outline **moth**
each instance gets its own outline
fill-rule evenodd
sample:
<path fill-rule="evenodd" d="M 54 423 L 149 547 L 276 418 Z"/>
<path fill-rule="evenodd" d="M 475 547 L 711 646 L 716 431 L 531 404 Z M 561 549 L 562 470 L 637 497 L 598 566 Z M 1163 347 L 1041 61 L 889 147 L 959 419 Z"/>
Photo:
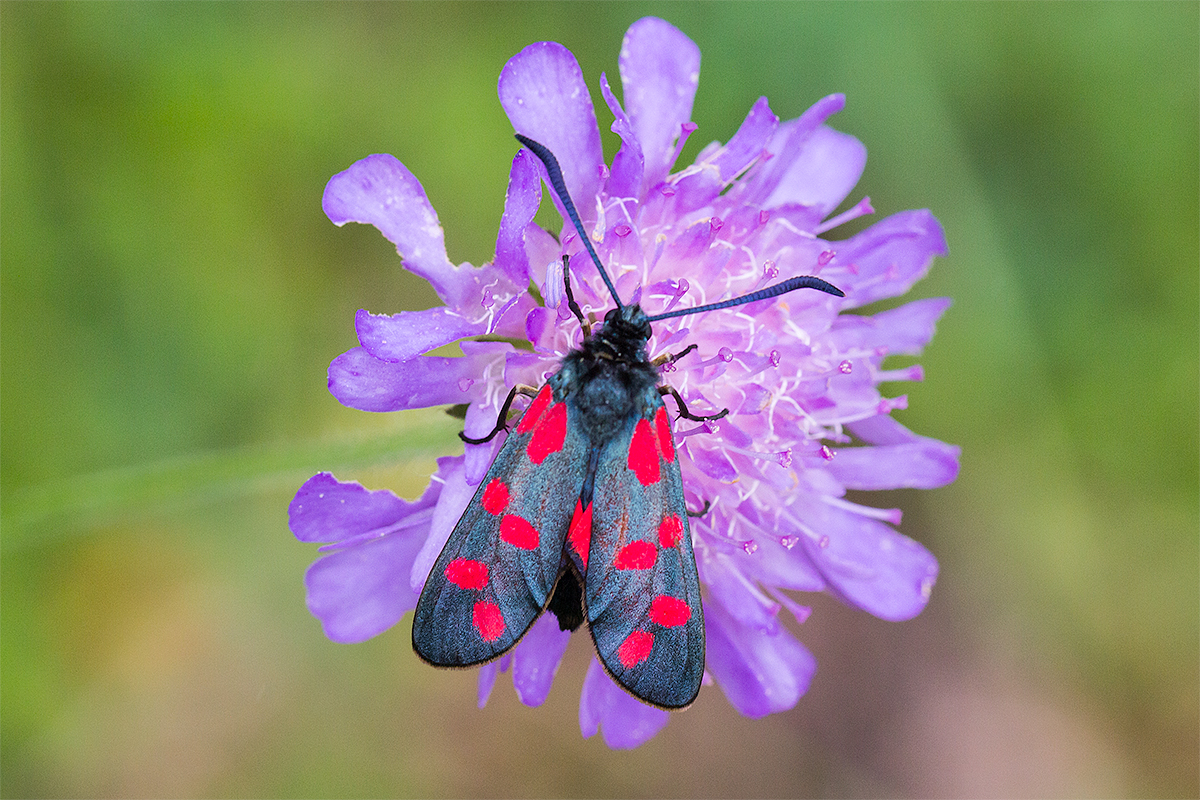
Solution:
<path fill-rule="evenodd" d="M 569 307 L 584 329 L 583 343 L 565 356 L 558 371 L 540 388 L 512 387 L 491 434 L 478 440 L 459 435 L 470 444 L 486 443 L 507 427 L 507 414 L 519 391 L 533 398 L 506 439 L 436 561 L 417 604 L 412 629 L 413 649 L 425 662 L 442 667 L 465 667 L 488 662 L 510 651 L 547 608 L 556 615 L 561 629 L 573 631 L 586 622 L 602 666 L 621 687 L 647 704 L 670 710 L 686 708 L 697 698 L 705 666 L 705 635 L 702 602 L 678 457 L 664 396 L 673 395 L 681 418 L 700 421 L 721 419 L 729 410 L 706 416 L 692 415 L 678 392 L 660 383 L 660 368 L 697 348 L 694 343 L 678 353 L 651 359 L 646 348 L 655 321 L 745 304 L 806 287 L 842 297 L 844 293 L 816 276 L 798 276 L 734 299 L 652 315 L 620 299 L 585 230 L 567 190 L 557 158 L 544 146 L 518 133 L 516 138 L 544 163 L 548 179 L 616 304 L 593 331 L 571 293 L 568 258 L 564 257 L 564 281 Z"/>

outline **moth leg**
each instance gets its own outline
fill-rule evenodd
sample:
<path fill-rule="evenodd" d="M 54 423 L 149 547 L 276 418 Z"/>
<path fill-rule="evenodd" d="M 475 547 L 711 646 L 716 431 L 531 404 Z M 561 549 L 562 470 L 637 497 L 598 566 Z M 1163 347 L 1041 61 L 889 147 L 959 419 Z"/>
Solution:
<path fill-rule="evenodd" d="M 563 276 L 565 289 L 568 301 L 569 308 L 579 321 L 583 330 L 585 339 L 589 339 L 591 335 L 590 325 L 585 319 L 581 309 L 574 298 L 571 286 L 569 274 L 569 256 L 565 253 L 562 258 L 564 272 Z"/>
<path fill-rule="evenodd" d="M 499 413 L 495 427 L 487 436 L 478 439 L 465 436 L 465 432 L 460 431 L 458 435 L 465 443 L 475 445 L 487 443 L 501 431 L 507 429 L 507 416 L 515 396 L 519 393 L 531 397 L 535 396 L 537 392 L 536 388 L 523 385 L 516 385 L 510 391 Z"/>
<path fill-rule="evenodd" d="M 723 418 L 729 414 L 729 409 L 727 408 L 714 415 L 700 416 L 694 415 L 689 412 L 683 399 L 673 387 L 665 386 L 659 388 L 659 393 L 664 396 L 668 394 L 674 397 L 679 409 L 679 417 L 693 421 L 701 422 L 718 420 Z"/>
<path fill-rule="evenodd" d="M 658 367 L 669 363 L 673 363 L 689 353 L 697 349 L 698 345 L 692 344 L 676 354 L 664 354 L 656 358 L 651 362 L 652 366 Z"/>
<path fill-rule="evenodd" d="M 686 511 L 688 517 L 693 518 L 699 518 L 705 516 L 711 508 L 711 504 L 706 498 L 703 508 L 699 511 L 693 511 L 689 509 Z"/>

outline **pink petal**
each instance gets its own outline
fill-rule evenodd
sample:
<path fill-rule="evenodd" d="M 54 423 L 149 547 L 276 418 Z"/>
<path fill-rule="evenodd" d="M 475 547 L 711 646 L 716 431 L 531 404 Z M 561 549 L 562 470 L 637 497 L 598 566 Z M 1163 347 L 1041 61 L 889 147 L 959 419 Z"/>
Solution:
<path fill-rule="evenodd" d="M 820 126 L 804 139 L 794 159 L 780 177 L 778 185 L 762 205 L 769 209 L 788 203 L 796 203 L 816 209 L 820 218 L 826 217 L 847 197 L 860 178 L 865 165 L 867 154 L 865 146 L 855 137 L 837 131 L 827 126 Z"/>
<path fill-rule="evenodd" d="M 571 633 L 560 629 L 557 617 L 551 613 L 543 613 L 513 651 L 513 682 L 519 698 L 524 705 L 533 707 L 540 706 L 548 696 L 553 680 L 571 637 Z"/>
<path fill-rule="evenodd" d="M 879 300 L 903 294 L 928 271 L 934 257 L 948 252 L 941 225 L 928 210 L 914 210 L 895 214 L 873 225 L 847 240 L 837 243 L 838 258 L 832 265 L 853 265 L 848 271 L 831 269 L 822 275 L 846 292 L 844 308 L 858 307 Z"/>
<path fill-rule="evenodd" d="M 357 311 L 355 325 L 360 342 L 370 355 L 381 360 L 394 362 L 407 361 L 438 347 L 466 337 L 487 333 L 487 319 L 471 320 L 450 308 L 443 306 L 420 311 L 400 312 L 393 315 L 375 315 L 363 310 Z"/>
<path fill-rule="evenodd" d="M 361 410 L 381 412 L 438 405 L 451 405 L 470 402 L 482 396 L 484 384 L 477 380 L 489 362 L 501 356 L 486 353 L 460 358 L 421 356 L 405 362 L 386 362 L 373 357 L 363 347 L 356 347 L 339 356 L 331 363 L 328 374 L 329 390 L 343 405 Z"/>
<path fill-rule="evenodd" d="M 732 705 L 745 716 L 756 718 L 792 708 L 806 691 L 816 671 L 816 660 L 809 651 L 781 626 L 770 632 L 743 626 L 732 620 L 722 607 L 705 605 L 705 613 L 708 669 Z"/>
<path fill-rule="evenodd" d="M 696 44 L 670 23 L 654 17 L 646 17 L 635 22 L 626 33 L 619 60 L 624 104 L 645 158 L 645 187 L 652 187 L 665 178 L 672 164 L 675 145 L 683 123 L 690 121 L 693 102 L 698 83 L 700 64 L 700 51 Z"/>
<path fill-rule="evenodd" d="M 525 247 L 525 231 L 537 212 L 542 196 L 541 185 L 536 156 L 522 147 L 513 158 L 504 209 L 497 235 L 495 265 L 505 273 L 515 286 L 525 288 L 530 280 L 529 263 Z"/>
<path fill-rule="evenodd" d="M 559 161 L 567 187 L 584 220 L 595 219 L 594 198 L 599 189 L 603 157 L 598 129 L 590 95 L 577 62 L 569 50 L 555 42 L 538 42 L 528 46 L 507 62 L 499 78 L 500 101 L 515 129 L 549 148 Z"/>
<path fill-rule="evenodd" d="M 408 270 L 428 280 L 446 305 L 457 308 L 464 304 L 465 287 L 462 283 L 460 270 L 451 263 L 446 255 L 443 231 L 420 183 L 399 160 L 388 154 L 376 154 L 363 159 L 330 178 L 323 195 L 322 206 L 329 219 L 339 226 L 351 221 L 374 225 L 396 247 Z"/>
<path fill-rule="evenodd" d="M 585 678 L 580 700 L 580 725 L 583 736 L 588 739 L 602 729 L 605 743 L 612 749 L 631 749 L 639 746 L 655 736 L 670 721 L 668 712 L 642 703 L 620 688 L 604 671 L 597 660 L 593 658 Z"/>
<path fill-rule="evenodd" d="M 612 92 L 606 75 L 601 74 L 601 91 L 604 99 L 615 118 L 610 129 L 621 137 L 622 143 L 614 159 L 609 178 L 604 188 L 606 193 L 612 197 L 640 197 L 645 169 L 645 159 L 631 121 Z"/>

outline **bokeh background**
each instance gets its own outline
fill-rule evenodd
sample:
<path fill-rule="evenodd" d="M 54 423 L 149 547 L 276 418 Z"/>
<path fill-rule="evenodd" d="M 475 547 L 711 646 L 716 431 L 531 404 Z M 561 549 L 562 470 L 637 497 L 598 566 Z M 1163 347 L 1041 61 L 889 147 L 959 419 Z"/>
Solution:
<path fill-rule="evenodd" d="M 1198 780 L 1198 200 L 1200 18 L 1197 3 L 508 4 L 7 3 L 0 4 L 0 503 L 0 795 L 23 796 L 1198 796 Z M 368 153 L 392 152 L 421 179 L 444 225 L 453 261 L 490 259 L 514 143 L 494 90 L 501 65 L 528 42 L 552 38 L 573 49 L 591 86 L 615 70 L 624 29 L 645 13 L 666 17 L 700 44 L 704 60 L 686 163 L 704 142 L 727 139 L 760 94 L 786 119 L 832 91 L 849 97 L 833 124 L 867 144 L 870 162 L 852 201 L 868 193 L 881 216 L 929 206 L 945 225 L 951 252 L 911 296 L 955 298 L 924 358 L 925 383 L 892 388 L 910 394 L 906 425 L 963 447 L 962 476 L 950 488 L 863 497 L 867 503 L 905 508 L 904 530 L 940 557 L 942 574 L 926 613 L 909 623 L 885 623 L 823 597 L 799 633 L 821 664 L 812 688 L 793 711 L 757 721 L 741 719 L 714 688 L 641 750 L 617 753 L 579 735 L 576 704 L 589 649 L 577 636 L 545 707 L 524 709 L 503 677 L 485 711 L 475 708 L 475 672 L 439 672 L 419 664 L 409 647 L 409 619 L 367 644 L 332 645 L 304 607 L 302 574 L 316 553 L 287 532 L 285 508 L 298 485 L 319 468 L 412 498 L 422 490 L 437 455 L 457 450 L 456 422 L 436 411 L 373 415 L 341 408 L 324 388 L 327 363 L 355 343 L 352 314 L 428 307 L 434 293 L 401 270 L 394 249 L 371 227 L 334 228 L 319 209 L 326 179 Z M 609 158 L 617 145 L 599 111 Z"/>

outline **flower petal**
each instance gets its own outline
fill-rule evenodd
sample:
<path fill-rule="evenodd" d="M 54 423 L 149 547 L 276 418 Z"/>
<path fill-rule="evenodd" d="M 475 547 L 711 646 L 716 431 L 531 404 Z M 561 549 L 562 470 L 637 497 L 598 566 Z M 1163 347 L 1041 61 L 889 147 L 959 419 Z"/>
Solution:
<path fill-rule="evenodd" d="M 822 125 L 803 140 L 795 158 L 781 176 L 775 189 L 762 204 L 769 209 L 788 203 L 796 203 L 816 209 L 820 218 L 826 217 L 846 198 L 857 183 L 865 166 L 867 154 L 865 146 L 855 137 Z"/>
<path fill-rule="evenodd" d="M 828 274 L 846 294 L 843 308 L 859 307 L 878 300 L 903 294 L 927 272 L 934 257 L 948 252 L 941 226 L 929 210 L 914 210 L 894 214 L 850 238 L 837 244 L 838 259 L 833 264 L 852 265 L 850 271 L 834 278 L 832 269 Z"/>
<path fill-rule="evenodd" d="M 409 575 L 410 585 L 417 593 L 422 588 L 440 553 L 475 492 L 476 487 L 466 483 L 462 456 L 438 458 L 438 469 L 433 479 L 443 484 L 432 517 L 428 535 L 413 562 Z"/>
<path fill-rule="evenodd" d="M 869 444 L 880 445 L 890 445 L 911 443 L 919 441 L 923 438 L 914 433 L 889 415 L 880 415 L 851 423 L 849 427 L 854 436 Z"/>
<path fill-rule="evenodd" d="M 485 707 L 489 698 L 499 673 L 500 660 L 494 660 L 481 666 L 478 677 L 477 688 L 477 706 L 481 709 Z"/>
<path fill-rule="evenodd" d="M 402 163 L 391 155 L 377 154 L 363 159 L 330 178 L 323 195 L 322 206 L 329 219 L 339 226 L 351 221 L 374 225 L 396 247 L 407 269 L 429 281 L 443 302 L 454 308 L 463 306 L 465 285 L 461 280 L 461 269 L 451 263 L 446 254 L 443 231 L 420 183 Z"/>
<path fill-rule="evenodd" d="M 442 306 L 416 312 L 400 312 L 394 315 L 375 315 L 363 310 L 358 311 L 354 320 L 359 341 L 371 356 L 385 361 L 396 362 L 407 361 L 438 347 L 471 336 L 481 335 L 487 332 L 487 318 L 472 321 L 449 307 Z"/>
<path fill-rule="evenodd" d="M 705 604 L 705 617 L 707 652 L 707 668 L 733 706 L 743 715 L 755 718 L 792 708 L 806 691 L 816 670 L 816 659 L 782 625 L 772 632 L 738 625 L 719 604 Z"/>
<path fill-rule="evenodd" d="M 482 396 L 483 384 L 476 382 L 489 363 L 497 359 L 497 354 L 481 354 L 459 358 L 422 356 L 403 362 L 390 362 L 374 358 L 362 347 L 356 347 L 333 359 L 328 372 L 329 390 L 343 405 L 361 410 L 379 412 L 472 402 Z"/>
<path fill-rule="evenodd" d="M 827 468 L 847 489 L 872 491 L 905 488 L 931 489 L 946 485 L 954 481 L 958 473 L 960 448 L 932 439 L 921 437 L 919 442 L 879 446 L 840 448 Z"/>
<path fill-rule="evenodd" d="M 645 161 L 640 144 L 631 121 L 612 92 L 606 74 L 601 74 L 601 92 L 606 103 L 615 118 L 610 129 L 621 138 L 622 143 L 614 158 L 609 177 L 604 188 L 609 197 L 631 197 L 636 198 L 640 196 L 645 168 Z"/>
<path fill-rule="evenodd" d="M 700 50 L 694 42 L 671 24 L 659 18 L 647 17 L 637 21 L 628 29 L 623 42 L 619 61 L 624 103 L 645 160 L 645 188 L 652 188 L 666 177 L 675 157 L 675 145 L 683 124 L 690 121 L 700 70 Z"/>
<path fill-rule="evenodd" d="M 772 543 L 767 536 L 754 536 L 755 541 L 762 543 L 755 555 L 748 555 L 738 561 L 738 569 L 747 577 L 758 581 L 763 585 L 800 591 L 822 591 L 827 582 L 798 545 L 799 536 L 793 535 L 778 536 L 783 530 L 776 526 L 772 531 L 775 535 Z"/>
<path fill-rule="evenodd" d="M 498 231 L 494 264 L 518 287 L 525 288 L 530 280 L 529 261 L 525 247 L 525 234 L 527 226 L 532 222 L 541 202 L 542 192 L 536 156 L 522 147 L 513 158 L 504 209 Z"/>
<path fill-rule="evenodd" d="M 932 298 L 913 302 L 871 316 L 853 315 L 842 315 L 836 319 L 830 332 L 830 342 L 834 349 L 842 352 L 883 350 L 885 354 L 919 354 L 935 333 L 935 324 L 951 303 L 950 298 Z"/>
<path fill-rule="evenodd" d="M 820 497 L 811 496 L 798 498 L 788 509 L 807 530 L 821 532 L 820 540 L 814 540 L 812 536 L 801 537 L 805 553 L 826 579 L 830 591 L 844 600 L 882 619 L 897 621 L 909 619 L 919 614 L 928 601 L 938 572 L 937 560 L 922 545 L 874 519 L 822 501 Z"/>
<path fill-rule="evenodd" d="M 505 431 L 501 431 L 489 442 L 477 445 L 466 443 L 464 453 L 466 482 L 471 486 L 476 486 L 487 472 L 506 437 Z M 463 432 L 465 436 L 477 439 L 487 436 L 494 430 L 500 408 L 496 404 L 485 399 L 468 405 Z"/>
<path fill-rule="evenodd" d="M 589 92 L 576 59 L 570 51 L 557 42 L 538 42 L 528 46 L 507 62 L 500 75 L 498 88 L 501 104 L 516 130 L 549 148 L 559 161 L 569 193 L 580 204 L 579 213 L 584 220 L 595 219 L 595 210 L 590 200 L 599 191 L 603 157 L 597 123 Z"/>
<path fill-rule="evenodd" d="M 603 669 L 597 660 L 593 658 L 584 681 L 580 702 L 580 725 L 583 736 L 588 739 L 603 728 L 603 737 L 606 744 L 612 749 L 631 749 L 639 746 L 655 736 L 670 721 L 668 712 L 645 704 L 637 700 L 620 688 Z"/>
<path fill-rule="evenodd" d="M 815 103 L 798 118 L 780 124 L 767 148 L 774 158 L 759 163 L 733 191 L 739 201 L 761 206 L 784 180 L 793 164 L 803 154 L 805 141 L 831 116 L 841 110 L 845 104 L 845 95 L 833 94 L 825 97 Z"/>
<path fill-rule="evenodd" d="M 540 706 L 548 696 L 552 683 L 570 639 L 571 632 L 560 629 L 557 617 L 552 613 L 543 613 L 513 651 L 513 683 L 520 700 L 524 705 L 533 707 Z"/>
<path fill-rule="evenodd" d="M 737 469 L 723 449 L 712 449 L 697 446 L 688 448 L 688 452 L 693 463 L 700 472 L 723 483 L 731 483 L 737 480 L 738 476 Z"/>
<path fill-rule="evenodd" d="M 771 110 L 766 97 L 760 97 L 747 115 L 738 130 L 728 143 L 714 150 L 692 167 L 676 181 L 676 202 L 681 210 L 698 208 L 707 204 L 715 198 L 742 172 L 762 155 L 778 124 L 778 119 Z"/>
<path fill-rule="evenodd" d="M 701 575 L 710 594 L 705 603 L 706 610 L 712 605 L 712 600 L 720 603 L 737 625 L 772 632 L 779 627 L 777 615 L 779 610 L 779 605 L 763 595 L 738 569 L 731 556 L 719 554 L 706 560 Z"/>
<path fill-rule="evenodd" d="M 305 578 L 308 608 L 321 622 L 326 636 L 337 643 L 363 642 L 397 623 L 405 612 L 415 608 L 419 593 L 413 590 L 408 578 L 414 558 L 425 540 L 426 529 L 422 526 L 401 530 L 381 538 L 372 539 L 321 558 L 310 567 Z"/>
<path fill-rule="evenodd" d="M 717 169 L 722 181 L 727 183 L 743 171 L 759 158 L 778 127 L 779 119 L 771 110 L 766 97 L 760 97 L 754 104 L 736 133 L 711 161 Z"/>
<path fill-rule="evenodd" d="M 386 529 L 413 513 L 432 506 L 436 501 L 437 492 L 426 491 L 420 500 L 411 503 L 386 490 L 370 491 L 357 482 L 340 482 L 329 472 L 321 472 L 306 481 L 298 491 L 288 508 L 289 526 L 298 540 L 309 542 L 337 542 L 368 532 Z"/>

